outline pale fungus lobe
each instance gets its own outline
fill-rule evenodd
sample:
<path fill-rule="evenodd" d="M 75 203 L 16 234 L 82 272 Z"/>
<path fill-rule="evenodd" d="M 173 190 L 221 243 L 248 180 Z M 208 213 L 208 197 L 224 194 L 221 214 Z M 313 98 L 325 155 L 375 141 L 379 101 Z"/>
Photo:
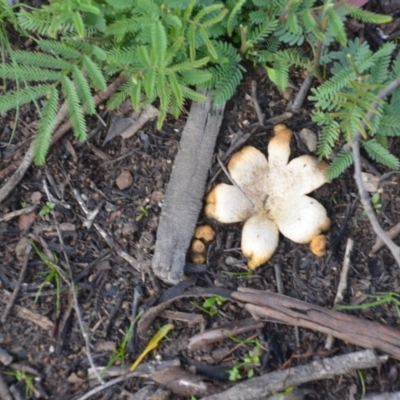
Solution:
<path fill-rule="evenodd" d="M 270 141 L 268 147 L 268 161 L 263 153 L 251 146 L 247 146 L 233 155 L 228 165 L 228 170 L 235 185 L 219 184 L 207 195 L 205 212 L 207 217 L 223 223 L 245 222 L 243 227 L 241 245 L 243 254 L 248 258 L 249 269 L 255 269 L 269 260 L 278 246 L 279 232 L 296 243 L 310 244 L 311 251 L 318 256 L 325 255 L 326 238 L 321 233 L 330 228 L 330 220 L 324 207 L 318 201 L 306 195 L 328 182 L 325 176 L 327 164 L 319 161 L 315 157 L 304 155 L 289 161 L 292 131 L 282 124 L 274 127 L 274 136 Z"/>

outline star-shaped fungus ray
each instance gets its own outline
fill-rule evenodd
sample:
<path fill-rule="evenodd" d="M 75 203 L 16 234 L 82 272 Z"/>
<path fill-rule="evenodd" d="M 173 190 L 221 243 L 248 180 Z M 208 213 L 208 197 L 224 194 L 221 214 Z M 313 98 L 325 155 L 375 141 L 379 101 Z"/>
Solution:
<path fill-rule="evenodd" d="M 327 165 L 308 155 L 296 158 L 288 163 L 290 152 L 290 143 L 293 132 L 284 125 L 280 124 L 274 128 L 275 136 L 271 139 L 268 148 L 268 159 L 258 150 L 251 146 L 247 146 L 233 155 L 227 166 L 235 186 L 224 184 L 216 185 L 206 199 L 205 213 L 208 218 L 213 218 L 223 223 L 229 223 L 245 221 L 242 233 L 242 252 L 249 259 L 248 266 L 253 270 L 270 259 L 277 247 L 279 238 L 279 231 L 285 236 L 296 243 L 311 243 L 311 250 L 320 257 L 325 251 L 326 237 L 320 233 L 330 228 L 330 221 L 324 207 L 314 199 L 305 195 L 327 182 L 325 175 Z"/>

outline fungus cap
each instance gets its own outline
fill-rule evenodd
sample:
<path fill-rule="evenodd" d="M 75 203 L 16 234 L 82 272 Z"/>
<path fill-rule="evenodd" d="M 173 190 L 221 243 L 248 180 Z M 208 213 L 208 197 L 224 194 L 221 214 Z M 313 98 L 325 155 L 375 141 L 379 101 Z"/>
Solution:
<path fill-rule="evenodd" d="M 249 258 L 248 266 L 252 269 L 256 268 L 270 259 L 277 247 L 279 238 L 279 231 L 285 236 L 297 243 L 312 243 L 315 250 L 320 242 L 318 250 L 312 251 L 317 255 L 323 253 L 322 247 L 326 245 L 326 238 L 320 234 L 330 228 L 330 222 L 325 209 L 318 201 L 306 195 L 328 181 L 325 175 L 328 164 L 318 161 L 315 157 L 304 155 L 289 161 L 292 131 L 282 124 L 278 124 L 274 129 L 275 136 L 270 140 L 268 147 L 268 159 L 258 150 L 248 145 L 233 155 L 227 166 L 235 185 L 230 185 L 223 183 L 215 186 L 206 199 L 205 213 L 208 218 L 213 218 L 223 223 L 231 223 L 245 221 L 242 233 L 242 253 Z M 314 237 L 320 237 L 313 244 Z"/>

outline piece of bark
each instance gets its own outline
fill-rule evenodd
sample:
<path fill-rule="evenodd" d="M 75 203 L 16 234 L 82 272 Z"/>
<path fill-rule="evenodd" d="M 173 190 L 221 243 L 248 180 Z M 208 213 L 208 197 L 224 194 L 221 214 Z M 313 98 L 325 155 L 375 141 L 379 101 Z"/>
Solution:
<path fill-rule="evenodd" d="M 191 373 L 179 367 L 173 367 L 171 368 L 156 372 L 151 377 L 155 382 L 169 390 L 176 395 L 188 398 L 192 396 L 198 397 L 207 396 L 217 393 L 220 389 L 212 384 L 204 381 L 202 376 Z"/>
<path fill-rule="evenodd" d="M 46 317 L 36 313 L 22 306 L 14 305 L 13 308 L 13 316 L 29 321 L 37 325 L 43 329 L 48 331 L 49 335 L 52 335 L 51 329 L 52 330 L 54 326 L 52 321 Z M 4 291 L 0 291 L 0 303 L 7 304 L 11 295 L 3 290 Z"/>
<path fill-rule="evenodd" d="M 307 365 L 296 367 L 274 372 L 250 379 L 238 384 L 227 390 L 214 395 L 202 398 L 202 400 L 260 400 L 273 393 L 282 391 L 289 387 L 298 386 L 307 382 L 331 378 L 338 375 L 346 374 L 359 369 L 372 368 L 377 367 L 388 359 L 384 356 L 378 357 L 371 349 L 362 351 L 315 361 Z"/>
<path fill-rule="evenodd" d="M 314 305 L 279 294 L 244 288 L 239 288 L 239 290 L 231 294 L 232 298 L 245 303 L 245 307 L 254 318 L 266 318 L 271 319 L 277 322 L 298 326 L 321 332 L 350 343 L 366 348 L 379 350 L 400 361 L 400 331 L 380 324 L 353 316 Z"/>
<path fill-rule="evenodd" d="M 251 318 L 245 320 L 239 321 L 235 321 L 206 331 L 191 337 L 187 346 L 189 351 L 191 352 L 204 347 L 211 344 L 225 339 L 231 336 L 238 336 L 238 335 L 246 332 L 255 330 L 263 328 L 264 323 Z"/>
<path fill-rule="evenodd" d="M 209 168 L 210 168 L 216 140 L 222 121 L 225 104 L 216 106 L 210 100 L 202 103 L 193 102 L 180 142 L 179 150 L 175 160 L 171 177 L 163 201 L 163 205 L 157 233 L 157 238 L 152 265 L 155 274 L 167 283 L 174 284 L 182 280 L 186 256 L 195 228 L 198 217 L 202 207 L 206 181 Z"/>

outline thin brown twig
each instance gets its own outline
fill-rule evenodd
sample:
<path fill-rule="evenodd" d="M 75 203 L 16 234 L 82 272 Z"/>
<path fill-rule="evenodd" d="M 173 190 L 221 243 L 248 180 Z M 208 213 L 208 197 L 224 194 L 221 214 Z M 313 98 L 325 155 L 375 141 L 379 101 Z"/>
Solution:
<path fill-rule="evenodd" d="M 299 111 L 301 108 L 307 95 L 313 81 L 314 77 L 311 73 L 309 73 L 303 82 L 290 110 L 293 111 Z"/>
<path fill-rule="evenodd" d="M 3 324 L 5 323 L 9 313 L 15 302 L 17 298 L 26 274 L 29 257 L 32 250 L 32 245 L 28 244 L 25 250 L 24 260 L 20 274 L 16 285 L 8 303 L 5 308 L 0 320 Z"/>
<path fill-rule="evenodd" d="M 385 232 L 390 239 L 393 239 L 397 237 L 400 233 L 400 223 L 398 223 Z M 371 256 L 379 251 L 384 245 L 383 241 L 378 237 L 377 238 L 369 254 L 369 256 Z"/>
<path fill-rule="evenodd" d="M 351 238 L 348 238 L 346 245 L 344 260 L 339 283 L 334 301 L 334 305 L 342 303 L 344 295 L 343 294 L 347 287 L 348 275 L 349 270 L 350 266 L 350 260 L 351 252 L 353 248 L 354 242 Z M 332 335 L 328 335 L 325 344 L 325 349 L 331 349 L 333 344 L 334 339 Z"/>
<path fill-rule="evenodd" d="M 34 157 L 34 145 L 32 141 L 25 155 L 17 169 L 7 182 L 0 188 L 0 203 L 7 197 L 19 182 L 20 182 L 31 165 Z M 94 96 L 94 101 L 96 106 L 98 105 L 111 96 L 118 88 L 123 81 L 123 78 L 117 78 L 114 82 L 109 85 L 105 91 L 101 92 Z M 58 128 L 52 137 L 51 145 L 53 144 L 63 136 L 71 127 L 71 121 L 67 121 Z M 58 113 L 56 119 L 56 126 L 60 125 L 67 115 L 67 109 L 65 104 L 63 104 Z"/>
<path fill-rule="evenodd" d="M 264 123 L 265 115 L 262 113 L 261 108 L 258 101 L 257 94 L 257 84 L 255 80 L 252 80 L 251 85 L 251 95 L 254 108 L 255 109 L 259 125 L 264 125 Z"/>
<path fill-rule="evenodd" d="M 400 267 L 400 247 L 393 242 L 380 225 L 372 206 L 369 197 L 362 180 L 360 156 L 360 143 L 361 134 L 359 130 L 354 136 L 351 143 L 354 159 L 355 179 L 360 196 L 361 201 L 369 219 L 373 229 L 378 236 L 391 252 L 397 263 Z M 382 99 L 389 95 L 400 86 L 400 77 L 399 77 L 384 88 L 377 96 L 378 99 Z M 366 115 L 366 120 L 370 121 L 375 114 L 371 111 Z M 376 108 L 377 103 L 372 104 L 372 108 Z"/>
<path fill-rule="evenodd" d="M 70 278 L 72 280 L 67 280 L 67 284 L 68 284 L 73 297 L 74 308 L 78 321 L 79 326 L 85 343 L 86 351 L 88 360 L 91 367 L 94 372 L 99 383 L 103 385 L 104 381 L 97 370 L 91 353 L 89 336 L 85 328 L 79 305 L 75 289 L 74 282 L 72 281 L 73 277 L 72 269 L 70 264 L 69 259 L 65 250 L 63 250 L 63 254 Z M 64 249 L 64 243 L 58 221 L 57 217 L 54 212 L 52 214 L 59 240 L 62 248 Z"/>

